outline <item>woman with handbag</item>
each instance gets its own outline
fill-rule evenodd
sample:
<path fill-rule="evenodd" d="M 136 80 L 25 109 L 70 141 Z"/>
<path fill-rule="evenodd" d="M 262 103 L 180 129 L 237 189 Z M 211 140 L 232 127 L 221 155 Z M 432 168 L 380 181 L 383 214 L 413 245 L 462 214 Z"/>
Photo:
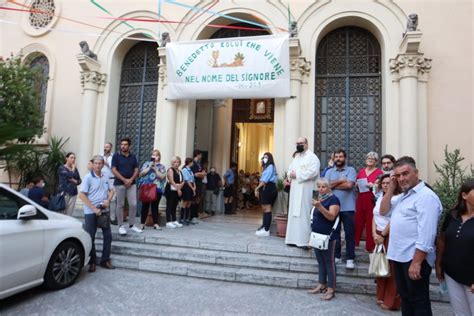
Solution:
<path fill-rule="evenodd" d="M 462 185 L 459 191 L 456 205 L 451 211 L 447 213 L 442 223 L 441 231 L 437 239 L 436 275 L 442 285 L 446 285 L 454 315 L 474 315 L 474 210 L 474 179 L 468 179 Z"/>
<path fill-rule="evenodd" d="M 59 189 L 58 191 L 64 194 L 65 206 L 64 214 L 71 216 L 73 215 L 74 208 L 78 193 L 77 186 L 81 184 L 81 178 L 79 174 L 78 170 L 75 165 L 76 158 L 74 153 L 70 152 L 66 154 L 66 161 L 64 165 L 59 166 L 58 170 L 59 180 Z"/>
<path fill-rule="evenodd" d="M 335 250 L 337 234 L 332 234 L 338 229 L 339 223 L 340 200 L 332 193 L 330 184 L 326 178 L 321 178 L 316 181 L 319 193 L 319 200 L 313 200 L 312 221 L 311 225 L 312 231 L 310 242 L 310 246 L 315 248 L 315 253 L 318 263 L 319 284 L 308 292 L 312 294 L 319 293 L 323 293 L 322 300 L 330 300 L 335 297 L 336 281 Z M 313 243 L 313 237 L 324 237 L 324 244 Z"/>
<path fill-rule="evenodd" d="M 177 221 L 176 216 L 176 209 L 182 196 L 182 189 L 184 185 L 183 175 L 179 167 L 181 163 L 181 158 L 177 156 L 173 156 L 171 160 L 171 167 L 167 171 L 167 178 L 168 182 L 165 187 L 166 207 L 166 221 L 167 219 L 166 228 L 175 228 L 182 227 L 182 224 Z"/>
<path fill-rule="evenodd" d="M 378 191 L 382 193 L 377 200 L 373 212 L 372 235 L 376 245 L 382 245 L 388 250 L 388 245 L 390 226 L 390 220 L 391 212 L 400 197 L 400 192 L 399 188 L 395 189 L 394 195 L 391 200 L 391 208 L 386 215 L 380 215 L 380 209 L 383 196 L 388 190 L 390 185 L 390 174 L 383 174 L 380 179 Z M 397 290 L 392 263 L 389 264 L 390 270 L 390 277 L 376 277 L 376 290 L 377 304 L 381 306 L 382 309 L 389 310 L 399 310 L 401 302 Z"/>
<path fill-rule="evenodd" d="M 155 198 L 151 200 L 147 199 L 142 199 L 141 218 L 141 230 L 145 229 L 146 218 L 147 218 L 150 207 L 153 221 L 153 229 L 162 230 L 158 223 L 159 221 L 159 204 L 164 191 L 166 180 L 166 169 L 164 165 L 160 163 L 161 157 L 160 150 L 154 149 L 150 161 L 144 162 L 140 170 L 138 182 L 139 186 L 139 196 L 143 196 L 143 190 L 156 190 Z"/>
<path fill-rule="evenodd" d="M 278 193 L 276 186 L 277 179 L 277 175 L 275 166 L 272 154 L 268 152 L 265 152 L 261 160 L 263 171 L 258 185 L 255 189 L 255 195 L 260 201 L 262 207 L 263 213 L 263 221 L 262 225 L 256 232 L 256 236 L 270 236 L 270 227 L 272 219 L 272 211 L 271 209 L 277 197 Z"/>

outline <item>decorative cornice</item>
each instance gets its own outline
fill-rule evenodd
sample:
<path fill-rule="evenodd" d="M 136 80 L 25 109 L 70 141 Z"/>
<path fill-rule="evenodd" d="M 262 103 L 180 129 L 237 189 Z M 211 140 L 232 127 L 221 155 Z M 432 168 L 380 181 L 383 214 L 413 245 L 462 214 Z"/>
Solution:
<path fill-rule="evenodd" d="M 389 59 L 389 64 L 390 70 L 392 74 L 399 74 L 400 78 L 410 76 L 418 77 L 419 73 L 420 74 L 428 73 L 431 69 L 431 59 L 425 58 L 424 59 L 423 54 L 400 54 L 395 58 Z"/>
<path fill-rule="evenodd" d="M 105 74 L 100 73 L 96 71 L 81 71 L 81 75 L 80 79 L 82 88 L 84 89 L 99 90 L 101 86 L 105 86 L 107 81 L 107 75 Z"/>

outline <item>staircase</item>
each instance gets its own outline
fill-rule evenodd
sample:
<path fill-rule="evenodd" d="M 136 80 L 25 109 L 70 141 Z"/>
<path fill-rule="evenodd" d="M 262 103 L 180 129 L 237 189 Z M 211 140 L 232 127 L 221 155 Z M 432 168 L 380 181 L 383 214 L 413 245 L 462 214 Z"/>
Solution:
<path fill-rule="evenodd" d="M 112 256 L 113 264 L 117 267 L 136 270 L 234 282 L 293 288 L 307 289 L 316 286 L 318 266 L 313 252 L 286 246 L 283 239 L 273 236 L 265 238 L 259 238 L 254 235 L 255 219 L 246 217 L 242 218 L 221 215 L 212 217 L 197 225 L 176 229 L 165 229 L 158 231 L 147 228 L 142 235 L 130 232 L 125 236 L 120 236 L 115 225 L 113 229 Z M 376 286 L 373 278 L 368 276 L 368 254 L 356 250 L 356 270 L 347 270 L 344 264 L 337 264 L 337 291 L 346 293 L 374 295 Z M 430 288 L 432 301 L 448 301 L 447 297 L 441 296 L 438 291 L 438 283 L 433 272 Z M 96 242 L 98 253 L 102 249 L 100 232 Z"/>

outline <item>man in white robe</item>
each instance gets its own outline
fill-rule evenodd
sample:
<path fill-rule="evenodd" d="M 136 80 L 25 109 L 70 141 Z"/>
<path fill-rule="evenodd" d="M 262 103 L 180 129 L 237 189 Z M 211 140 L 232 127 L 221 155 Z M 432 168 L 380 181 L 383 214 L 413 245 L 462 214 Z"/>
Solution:
<path fill-rule="evenodd" d="M 320 167 L 320 162 L 318 158 L 313 152 L 308 149 L 308 142 L 306 138 L 301 137 L 297 139 L 296 147 L 297 152 L 287 171 L 287 181 L 291 181 L 291 186 L 287 227 L 285 243 L 289 245 L 295 245 L 299 247 L 304 247 L 308 246 L 309 238 L 311 232 L 310 217 L 312 206 L 312 192 L 315 186 L 315 182 L 318 178 Z"/>

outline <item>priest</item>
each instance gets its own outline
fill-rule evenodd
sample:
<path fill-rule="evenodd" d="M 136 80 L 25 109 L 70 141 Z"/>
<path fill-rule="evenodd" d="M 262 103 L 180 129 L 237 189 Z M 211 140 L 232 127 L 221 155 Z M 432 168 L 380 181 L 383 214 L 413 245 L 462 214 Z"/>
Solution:
<path fill-rule="evenodd" d="M 312 192 L 315 186 L 315 182 L 318 178 L 320 167 L 320 162 L 318 158 L 312 151 L 308 149 L 308 143 L 307 139 L 303 137 L 298 137 L 296 144 L 296 150 L 294 158 L 289 167 L 287 173 L 287 180 L 291 185 L 288 218 L 286 237 L 285 244 L 301 247 L 307 247 L 311 231 L 310 216 L 312 205 Z"/>

